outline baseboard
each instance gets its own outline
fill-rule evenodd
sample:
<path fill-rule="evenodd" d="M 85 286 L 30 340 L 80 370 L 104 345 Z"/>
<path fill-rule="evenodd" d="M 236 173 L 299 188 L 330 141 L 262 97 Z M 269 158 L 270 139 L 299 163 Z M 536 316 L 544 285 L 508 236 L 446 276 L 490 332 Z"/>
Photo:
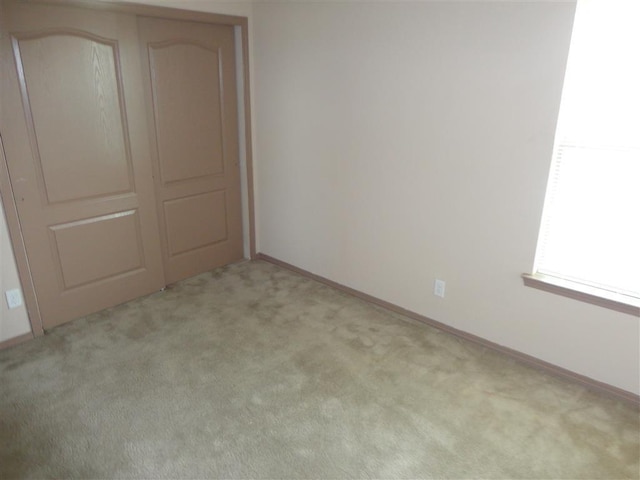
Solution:
<path fill-rule="evenodd" d="M 358 298 L 386 309 L 390 311 L 407 317 L 453 335 L 457 337 L 482 346 L 505 355 L 519 362 L 572 382 L 580 384 L 590 389 L 640 406 L 640 396 L 622 389 L 590 378 L 555 365 L 521 352 L 517 351 L 447 325 L 383 300 L 343 285 L 262 253 L 257 253 L 254 259 L 268 262 L 337 289 Z"/>
<path fill-rule="evenodd" d="M 30 340 L 34 338 L 33 333 L 29 333 L 21 335 L 0 342 L 0 350 L 11 347 Z"/>

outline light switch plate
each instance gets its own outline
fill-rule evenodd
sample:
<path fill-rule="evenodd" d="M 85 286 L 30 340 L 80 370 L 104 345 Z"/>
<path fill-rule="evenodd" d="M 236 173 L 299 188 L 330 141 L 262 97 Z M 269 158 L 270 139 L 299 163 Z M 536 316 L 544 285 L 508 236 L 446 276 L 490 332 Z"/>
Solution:
<path fill-rule="evenodd" d="M 16 308 L 22 305 L 22 298 L 21 293 L 19 289 L 12 289 L 5 292 L 7 304 L 10 309 Z"/>

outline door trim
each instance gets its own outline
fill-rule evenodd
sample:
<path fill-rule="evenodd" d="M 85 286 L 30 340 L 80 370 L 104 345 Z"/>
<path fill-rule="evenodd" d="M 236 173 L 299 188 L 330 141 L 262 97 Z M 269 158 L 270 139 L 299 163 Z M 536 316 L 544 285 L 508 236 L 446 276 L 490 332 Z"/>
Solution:
<path fill-rule="evenodd" d="M 251 119 L 248 17 L 227 15 L 129 3 L 110 3 L 88 0 L 0 0 L 0 12 L 4 3 L 11 1 L 29 4 L 45 4 L 98 10 L 174 20 L 181 20 L 233 26 L 235 31 L 240 33 L 234 37 L 240 40 L 240 46 L 236 40 L 236 56 L 241 55 L 242 67 L 235 69 L 243 74 L 237 78 L 239 111 L 241 115 L 238 121 L 240 141 L 244 155 L 240 160 L 240 165 L 244 163 L 246 179 L 246 194 L 247 209 L 243 213 L 243 224 L 248 226 L 248 238 L 250 259 L 256 259 L 255 217 Z M 12 186 L 0 131 L 0 193 L 4 207 L 6 220 L 30 324 L 34 336 L 40 336 L 44 334 L 41 315 L 34 286 Z M 0 24 L 0 31 L 7 27 Z"/>
<path fill-rule="evenodd" d="M 20 281 L 24 300 L 33 335 L 38 336 L 43 335 L 44 331 L 39 307 L 32 278 L 28 259 L 21 228 L 15 199 L 8 169 L 1 132 L 0 133 L 0 192 L 4 209 L 7 226 Z"/>

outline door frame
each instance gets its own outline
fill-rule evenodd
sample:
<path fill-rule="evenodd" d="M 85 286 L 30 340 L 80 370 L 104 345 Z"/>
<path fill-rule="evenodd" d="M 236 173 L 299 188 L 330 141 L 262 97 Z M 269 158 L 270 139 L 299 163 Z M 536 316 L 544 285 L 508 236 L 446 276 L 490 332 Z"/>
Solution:
<path fill-rule="evenodd" d="M 132 15 L 233 26 L 236 52 L 236 80 L 238 95 L 238 121 L 242 203 L 243 241 L 245 248 L 245 255 L 252 259 L 256 257 L 254 189 L 252 151 L 252 124 L 250 94 L 248 17 L 184 10 L 173 8 L 127 3 L 109 3 L 90 0 L 24 0 L 18 3 L 56 5 L 132 14 Z M 12 186 L 2 140 L 2 133 L 0 130 L 0 193 L 4 207 L 6 220 L 31 329 L 34 336 L 42 336 L 44 332 L 41 315 L 34 286 Z M 4 3 L 17 0 L 0 0 L 0 12 Z M 7 25 L 0 25 L 0 30 L 5 29 Z"/>

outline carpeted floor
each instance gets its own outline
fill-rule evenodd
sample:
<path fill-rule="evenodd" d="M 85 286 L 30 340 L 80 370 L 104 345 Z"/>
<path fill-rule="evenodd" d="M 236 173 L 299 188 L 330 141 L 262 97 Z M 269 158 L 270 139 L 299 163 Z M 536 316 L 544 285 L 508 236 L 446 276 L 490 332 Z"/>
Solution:
<path fill-rule="evenodd" d="M 640 426 L 638 409 L 520 365 L 508 358 L 390 313 L 318 283 L 264 262 L 243 262 L 192 278 L 159 293 L 67 324 L 38 339 L 0 352 L 0 478 L 494 478 L 603 479 L 640 478 Z"/>

